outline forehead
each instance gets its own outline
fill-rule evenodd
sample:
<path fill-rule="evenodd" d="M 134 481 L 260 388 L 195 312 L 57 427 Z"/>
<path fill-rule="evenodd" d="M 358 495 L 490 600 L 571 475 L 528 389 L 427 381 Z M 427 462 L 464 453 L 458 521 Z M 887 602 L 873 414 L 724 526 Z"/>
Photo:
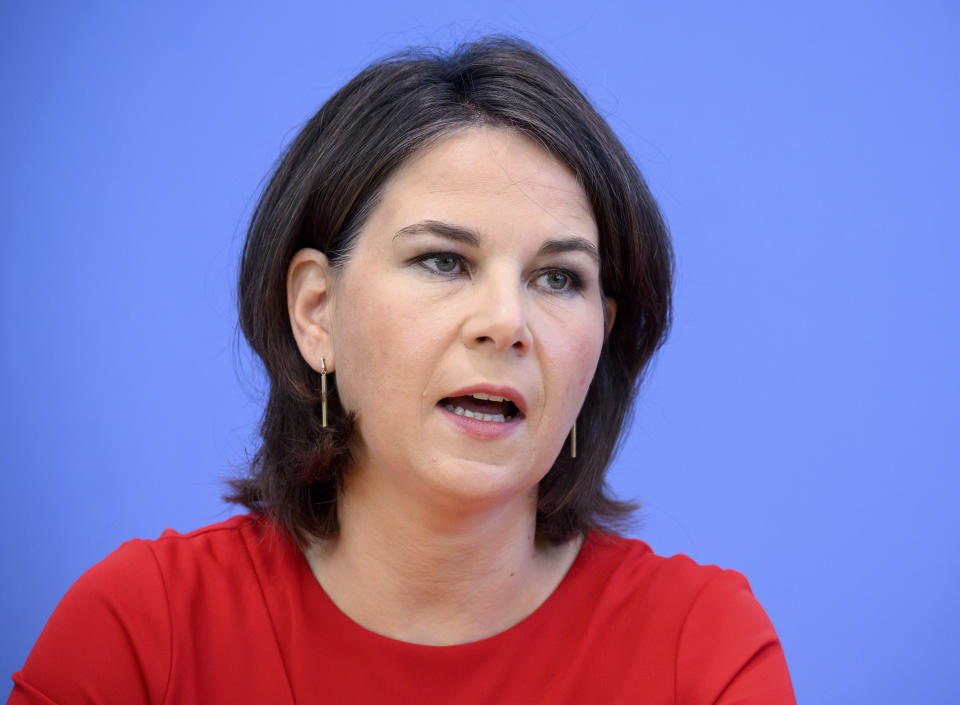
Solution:
<path fill-rule="evenodd" d="M 468 225 L 484 232 L 538 232 L 551 236 L 575 234 L 597 242 L 597 231 L 593 213 L 584 192 L 572 170 L 529 138 L 515 131 L 497 127 L 472 127 L 447 135 L 417 153 L 401 166 L 386 183 L 378 209 L 380 216 L 401 225 L 408 220 L 418 220 L 427 217 L 439 219 L 469 219 Z"/>

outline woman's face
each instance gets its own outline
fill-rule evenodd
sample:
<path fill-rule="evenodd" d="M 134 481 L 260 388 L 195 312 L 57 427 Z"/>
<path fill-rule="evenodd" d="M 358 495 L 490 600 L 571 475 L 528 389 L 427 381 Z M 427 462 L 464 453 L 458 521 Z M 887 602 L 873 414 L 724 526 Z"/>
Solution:
<path fill-rule="evenodd" d="M 335 368 L 338 392 L 345 408 L 359 414 L 352 475 L 427 500 L 491 505 L 525 497 L 550 468 L 574 422 L 595 371 L 604 337 L 604 308 L 611 322 L 616 308 L 600 293 L 597 227 L 587 200 L 572 171 L 529 139 L 503 128 L 471 128 L 449 136 L 410 159 L 391 177 L 345 265 L 332 278 L 329 306 L 328 368 Z"/>

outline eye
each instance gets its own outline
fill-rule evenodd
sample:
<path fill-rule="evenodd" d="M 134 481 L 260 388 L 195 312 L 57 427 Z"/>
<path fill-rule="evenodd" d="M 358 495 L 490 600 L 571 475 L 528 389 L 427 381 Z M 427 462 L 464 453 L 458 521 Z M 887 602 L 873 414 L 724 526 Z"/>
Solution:
<path fill-rule="evenodd" d="M 451 253 L 428 253 L 417 258 L 418 263 L 430 271 L 439 274 L 457 274 L 466 270 L 465 264 L 462 258 L 458 255 Z"/>
<path fill-rule="evenodd" d="M 561 290 L 567 287 L 570 278 L 565 274 L 561 272 L 552 272 L 543 276 L 549 288 L 556 290 Z"/>
<path fill-rule="evenodd" d="M 540 285 L 549 290 L 555 292 L 564 292 L 576 290 L 581 288 L 580 280 L 574 273 L 564 270 L 549 270 L 539 275 L 537 281 Z"/>

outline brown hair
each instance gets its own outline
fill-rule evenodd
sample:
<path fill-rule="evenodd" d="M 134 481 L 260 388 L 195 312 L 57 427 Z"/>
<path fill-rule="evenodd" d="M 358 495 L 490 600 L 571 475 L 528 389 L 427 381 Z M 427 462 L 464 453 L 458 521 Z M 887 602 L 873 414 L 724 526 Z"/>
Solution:
<path fill-rule="evenodd" d="M 328 429 L 320 424 L 319 375 L 301 358 L 290 327 L 286 297 L 286 272 L 294 252 L 309 246 L 325 253 L 334 267 L 344 264 L 389 175 L 414 153 L 452 131 L 479 124 L 505 126 L 531 138 L 575 172 L 592 207 L 598 228 L 603 293 L 617 300 L 617 313 L 578 419 L 578 458 L 562 452 L 538 487 L 537 536 L 558 543 L 594 527 L 611 528 L 624 520 L 635 506 L 610 497 L 603 481 L 646 365 L 664 339 L 669 325 L 673 257 L 667 229 L 641 174 L 613 132 L 568 78 L 532 46 L 514 38 L 490 37 L 460 47 L 448 54 L 414 50 L 371 65 L 334 94 L 294 139 L 266 187 L 255 210 L 244 247 L 238 283 L 240 327 L 265 367 L 271 384 L 260 430 L 263 443 L 252 460 L 249 476 L 233 481 L 227 499 L 271 518 L 302 544 L 310 537 L 333 537 L 338 531 L 337 502 L 349 460 L 349 440 L 355 421 L 338 403 L 332 374 Z"/>

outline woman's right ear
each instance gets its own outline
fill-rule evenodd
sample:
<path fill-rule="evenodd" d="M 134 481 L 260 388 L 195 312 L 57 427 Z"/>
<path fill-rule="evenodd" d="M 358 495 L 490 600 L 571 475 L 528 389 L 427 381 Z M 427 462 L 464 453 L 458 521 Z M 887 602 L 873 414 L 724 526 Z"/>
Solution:
<path fill-rule="evenodd" d="M 333 340 L 331 331 L 333 282 L 330 264 L 325 254 L 316 249 L 304 248 L 294 254 L 287 271 L 286 285 L 288 313 L 293 334 L 302 357 L 315 371 L 320 372 L 322 357 L 327 373 L 335 370 Z"/>

